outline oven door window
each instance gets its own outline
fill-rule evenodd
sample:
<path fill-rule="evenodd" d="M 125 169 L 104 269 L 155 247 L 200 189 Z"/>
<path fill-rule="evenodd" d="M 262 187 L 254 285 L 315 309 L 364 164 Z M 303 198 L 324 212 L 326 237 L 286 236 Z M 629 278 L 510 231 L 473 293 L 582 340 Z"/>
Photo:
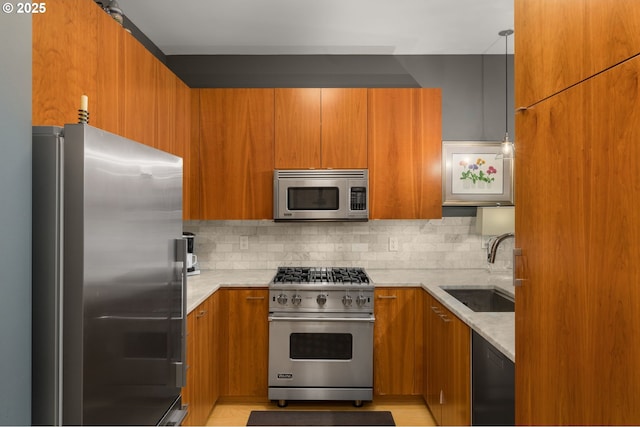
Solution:
<path fill-rule="evenodd" d="M 289 349 L 290 355 L 290 359 L 307 360 L 351 360 L 353 355 L 353 336 L 349 333 L 292 333 L 290 336 L 290 344 Z"/>
<path fill-rule="evenodd" d="M 293 211 L 322 210 L 337 210 L 340 208 L 339 203 L 340 192 L 338 187 L 287 187 L 287 206 L 288 210 Z"/>

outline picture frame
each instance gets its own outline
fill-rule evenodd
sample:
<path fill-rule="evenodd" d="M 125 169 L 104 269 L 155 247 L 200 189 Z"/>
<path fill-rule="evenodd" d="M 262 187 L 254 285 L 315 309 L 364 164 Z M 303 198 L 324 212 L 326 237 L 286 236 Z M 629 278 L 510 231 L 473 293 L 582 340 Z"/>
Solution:
<path fill-rule="evenodd" d="M 494 206 L 501 205 L 506 206 L 513 205 L 513 159 L 496 158 L 501 152 L 501 142 L 485 141 L 442 141 L 442 190 L 443 206 Z"/>

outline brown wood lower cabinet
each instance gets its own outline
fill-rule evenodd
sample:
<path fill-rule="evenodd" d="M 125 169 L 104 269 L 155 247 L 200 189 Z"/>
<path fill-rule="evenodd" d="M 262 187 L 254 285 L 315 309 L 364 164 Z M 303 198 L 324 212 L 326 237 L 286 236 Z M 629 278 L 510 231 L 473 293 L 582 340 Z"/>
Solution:
<path fill-rule="evenodd" d="M 438 425 L 470 425 L 471 419 L 470 357 L 470 328 L 425 291 L 424 296 L 424 342 L 425 346 L 424 397 Z"/>
<path fill-rule="evenodd" d="M 227 288 L 218 290 L 189 314 L 187 318 L 187 380 L 182 392 L 183 404 L 188 405 L 188 414 L 182 425 L 205 425 L 214 406 L 219 397 L 245 397 L 265 400 L 267 396 L 268 340 L 268 290 L 264 288 Z"/>
<path fill-rule="evenodd" d="M 422 375 L 416 375 L 422 368 L 421 358 L 422 327 L 422 306 L 420 296 L 421 288 L 405 288 L 394 287 L 390 288 L 376 288 L 374 308 L 375 313 L 374 340 L 374 395 L 408 395 L 421 394 L 422 384 Z"/>
<path fill-rule="evenodd" d="M 214 346 L 215 336 L 214 332 L 216 328 L 214 322 L 215 304 L 215 294 L 199 305 L 199 306 L 187 316 L 187 378 L 186 385 L 183 389 L 183 404 L 189 405 L 187 418 L 183 421 L 183 425 L 205 425 L 215 402 L 214 392 L 214 382 L 212 372 L 215 371 Z"/>
<path fill-rule="evenodd" d="M 268 290 L 264 288 L 227 288 L 221 290 L 221 306 L 218 312 L 221 317 L 221 347 L 218 353 L 222 359 L 220 375 L 220 395 L 227 397 L 247 397 L 263 399 L 267 398 L 268 384 Z"/>

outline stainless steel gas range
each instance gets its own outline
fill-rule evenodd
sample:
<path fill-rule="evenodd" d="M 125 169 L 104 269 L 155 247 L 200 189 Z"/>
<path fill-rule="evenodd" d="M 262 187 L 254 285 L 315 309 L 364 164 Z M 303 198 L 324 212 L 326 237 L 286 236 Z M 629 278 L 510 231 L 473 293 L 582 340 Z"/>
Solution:
<path fill-rule="evenodd" d="M 278 406 L 285 406 L 288 400 L 353 400 L 356 406 L 361 406 L 363 401 L 373 400 L 373 368 L 374 286 L 363 268 L 352 268 L 280 267 L 269 287 L 269 399 L 278 401 Z"/>

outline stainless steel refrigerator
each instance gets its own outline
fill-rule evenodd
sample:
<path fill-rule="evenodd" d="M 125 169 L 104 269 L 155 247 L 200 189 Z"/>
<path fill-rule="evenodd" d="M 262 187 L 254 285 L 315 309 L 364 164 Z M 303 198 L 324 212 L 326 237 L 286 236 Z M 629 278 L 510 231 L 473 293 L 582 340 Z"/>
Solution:
<path fill-rule="evenodd" d="M 161 151 L 87 125 L 74 124 L 61 127 L 33 127 L 33 337 L 32 424 L 37 425 L 178 425 L 185 412 L 181 408 L 181 387 L 185 381 L 186 243 L 182 238 L 182 159 Z"/>

